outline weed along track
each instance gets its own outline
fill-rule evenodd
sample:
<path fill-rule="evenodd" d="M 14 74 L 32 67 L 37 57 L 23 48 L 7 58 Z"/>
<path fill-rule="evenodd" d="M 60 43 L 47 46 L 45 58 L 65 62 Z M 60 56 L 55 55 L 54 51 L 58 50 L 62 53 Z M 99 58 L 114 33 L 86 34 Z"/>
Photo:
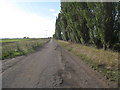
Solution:
<path fill-rule="evenodd" d="M 38 47 L 39 48 L 40 47 L 48 41 L 50 40 L 48 39 L 19 39 L 21 40 L 17 39 L 19 40 L 15 39 L 11 39 L 9 40 L 3 40 L 2 49 L 2 56 L 0 56 L 0 59 L 4 59 L 11 58 L 22 55 L 25 55 L 32 52 L 36 51 Z"/>
<path fill-rule="evenodd" d="M 109 81 L 115 82 L 117 83 L 119 78 L 118 73 L 119 73 L 118 70 L 118 53 L 113 51 L 107 51 L 106 49 L 106 51 L 102 49 L 96 49 L 95 47 L 91 47 L 75 43 L 63 41 L 62 40 L 58 40 L 57 42 L 66 49 L 70 52 L 77 56 L 80 59 L 86 63 L 93 69 L 101 74 L 107 78 L 105 79 L 111 80 Z M 78 61 L 80 61 L 79 59 Z"/>
<path fill-rule="evenodd" d="M 38 51 L 23 57 L 19 57 L 12 59 L 7 60 L 9 61 L 4 61 L 3 64 L 4 71 L 3 74 L 3 81 L 2 79 L 3 84 L 3 88 L 59 88 L 57 87 L 64 88 L 103 88 L 116 87 L 115 85 L 108 81 L 101 78 L 100 75 L 99 75 L 82 61 L 77 58 L 77 57 L 70 53 L 60 46 L 52 39 L 47 43 Z M 12 66 L 8 67 L 6 67 L 10 65 Z"/>

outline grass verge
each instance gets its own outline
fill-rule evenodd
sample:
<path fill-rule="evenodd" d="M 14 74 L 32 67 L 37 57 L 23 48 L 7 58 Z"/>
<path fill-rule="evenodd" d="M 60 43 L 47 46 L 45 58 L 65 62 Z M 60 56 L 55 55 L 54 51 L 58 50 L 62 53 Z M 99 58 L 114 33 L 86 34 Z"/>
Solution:
<path fill-rule="evenodd" d="M 2 51 L 0 55 L 0 59 L 5 60 L 3 59 L 12 58 L 18 56 L 27 54 L 35 51 L 41 46 L 50 40 L 48 39 L 35 39 L 33 40 L 22 40 L 12 43 L 7 43 L 0 46 L 0 51 Z"/>
<path fill-rule="evenodd" d="M 96 70 L 102 74 L 107 78 L 105 79 L 108 79 L 117 83 L 117 81 L 120 86 L 120 74 L 118 66 L 118 53 L 116 52 L 110 51 L 106 51 L 102 49 L 96 49 L 96 48 L 83 45 L 70 42 L 68 42 L 60 40 L 56 40 L 57 42 L 58 43 L 69 51 L 73 53 L 77 56 L 82 60 L 89 64 L 94 70 Z"/>

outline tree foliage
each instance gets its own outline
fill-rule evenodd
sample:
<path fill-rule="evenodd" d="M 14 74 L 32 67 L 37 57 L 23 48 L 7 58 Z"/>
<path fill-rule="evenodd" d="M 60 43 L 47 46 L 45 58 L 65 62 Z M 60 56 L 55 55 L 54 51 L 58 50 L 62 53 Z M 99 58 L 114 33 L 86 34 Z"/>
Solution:
<path fill-rule="evenodd" d="M 56 20 L 56 27 L 54 37 L 57 39 L 62 39 L 68 41 L 70 41 L 83 44 L 92 44 L 96 46 L 98 48 L 109 49 L 113 49 L 117 44 L 117 49 L 120 48 L 120 31 L 119 27 L 120 23 L 120 19 L 119 15 L 120 11 L 120 3 L 114 2 L 61 2 L 61 11 L 58 16 Z"/>

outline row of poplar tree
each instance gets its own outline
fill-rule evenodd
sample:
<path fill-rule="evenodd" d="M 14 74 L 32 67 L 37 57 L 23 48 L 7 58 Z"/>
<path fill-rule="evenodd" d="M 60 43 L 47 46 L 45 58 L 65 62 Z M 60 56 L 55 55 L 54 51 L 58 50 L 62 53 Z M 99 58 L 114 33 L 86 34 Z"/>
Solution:
<path fill-rule="evenodd" d="M 120 23 L 120 3 L 116 2 L 61 2 L 61 10 L 56 19 L 55 29 L 55 33 L 53 36 L 54 38 L 67 41 L 70 41 L 87 45 L 93 45 L 97 47 L 98 48 L 109 49 L 113 49 L 113 48 L 118 50 L 120 47 Z"/>

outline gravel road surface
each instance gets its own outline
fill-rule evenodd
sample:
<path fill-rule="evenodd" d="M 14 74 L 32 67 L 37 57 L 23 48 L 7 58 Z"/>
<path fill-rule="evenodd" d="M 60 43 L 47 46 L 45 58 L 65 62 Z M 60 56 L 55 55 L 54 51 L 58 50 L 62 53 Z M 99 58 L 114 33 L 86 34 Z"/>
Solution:
<path fill-rule="evenodd" d="M 2 87 L 5 88 L 106 88 L 113 87 L 115 86 L 104 79 L 104 78 L 95 71 L 91 69 L 88 65 L 78 58 L 72 54 L 67 51 L 56 43 L 52 38 L 49 42 L 42 47 L 37 52 L 29 54 L 30 55 L 16 57 L 16 58 L 5 60 L 3 60 L 2 65 Z"/>

